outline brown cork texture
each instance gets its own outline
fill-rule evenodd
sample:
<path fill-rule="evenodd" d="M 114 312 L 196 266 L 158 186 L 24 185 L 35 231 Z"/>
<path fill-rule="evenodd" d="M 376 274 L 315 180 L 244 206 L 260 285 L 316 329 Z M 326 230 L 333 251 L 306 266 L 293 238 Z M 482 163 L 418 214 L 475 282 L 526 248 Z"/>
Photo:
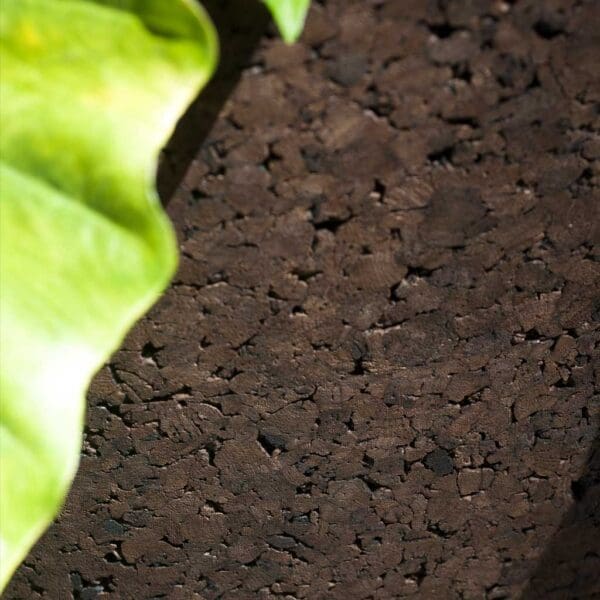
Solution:
<path fill-rule="evenodd" d="M 285 47 L 259 7 L 249 2 L 210 2 L 223 36 L 224 62 L 218 77 L 185 120 L 165 158 L 159 182 L 176 227 L 181 245 L 181 270 L 157 307 L 138 325 L 91 387 L 80 471 L 63 512 L 18 571 L 4 597 L 8 599 L 214 600 L 567 599 L 600 598 L 599 315 L 600 4 L 594 0 L 330 0 L 314 3 L 300 44 Z"/>

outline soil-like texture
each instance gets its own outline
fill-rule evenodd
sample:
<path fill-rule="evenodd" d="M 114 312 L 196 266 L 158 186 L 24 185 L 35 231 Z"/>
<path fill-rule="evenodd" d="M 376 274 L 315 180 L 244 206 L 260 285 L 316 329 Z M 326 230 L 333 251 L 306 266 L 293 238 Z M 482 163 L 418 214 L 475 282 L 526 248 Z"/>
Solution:
<path fill-rule="evenodd" d="M 62 514 L 14 577 L 6 599 L 344 599 L 579 599 L 600 597 L 599 321 L 600 317 L 599 212 L 599 3 L 595 0 L 333 0 L 314 3 L 301 43 L 286 48 L 269 28 L 251 55 L 168 207 L 181 241 L 181 269 L 163 299 L 136 328 L 92 385 L 80 472 Z"/>

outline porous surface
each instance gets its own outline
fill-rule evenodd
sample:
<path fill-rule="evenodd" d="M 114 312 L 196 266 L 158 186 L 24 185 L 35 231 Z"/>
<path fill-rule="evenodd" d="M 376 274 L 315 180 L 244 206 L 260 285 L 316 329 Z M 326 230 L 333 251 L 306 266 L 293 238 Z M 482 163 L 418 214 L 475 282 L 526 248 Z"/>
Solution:
<path fill-rule="evenodd" d="M 593 0 L 430 0 L 315 1 L 301 43 L 287 48 L 271 34 L 264 36 L 168 207 L 181 241 L 181 270 L 162 300 L 136 328 L 92 384 L 80 472 L 62 514 L 16 574 L 5 599 L 369 599 L 567 599 L 600 597 L 599 374 L 600 266 L 598 260 L 599 158 L 598 3 Z"/>

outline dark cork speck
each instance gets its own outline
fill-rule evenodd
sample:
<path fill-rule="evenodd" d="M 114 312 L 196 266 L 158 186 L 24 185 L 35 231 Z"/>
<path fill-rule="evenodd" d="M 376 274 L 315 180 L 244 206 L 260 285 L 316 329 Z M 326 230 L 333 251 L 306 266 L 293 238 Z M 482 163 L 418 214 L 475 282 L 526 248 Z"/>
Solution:
<path fill-rule="evenodd" d="M 427 454 L 424 460 L 424 465 L 438 475 L 449 475 L 454 469 L 452 457 L 446 450 L 439 448 Z"/>

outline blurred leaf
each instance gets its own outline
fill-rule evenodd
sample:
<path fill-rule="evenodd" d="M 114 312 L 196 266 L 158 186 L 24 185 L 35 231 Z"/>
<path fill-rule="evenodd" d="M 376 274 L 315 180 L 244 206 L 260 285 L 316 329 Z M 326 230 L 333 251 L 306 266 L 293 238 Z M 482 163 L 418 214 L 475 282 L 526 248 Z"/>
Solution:
<path fill-rule="evenodd" d="M 176 266 L 176 241 L 153 188 L 158 152 L 170 135 L 178 117 L 210 77 L 217 58 L 216 35 L 204 11 L 191 0 L 2 0 L 0 4 L 0 129 L 0 467 L 0 589 L 57 512 L 76 469 L 80 451 L 85 391 L 93 374 L 121 342 L 129 327 L 150 307 L 167 284 Z"/>
<path fill-rule="evenodd" d="M 292 43 L 296 41 L 301 34 L 310 4 L 310 0 L 263 0 L 271 12 L 284 40 L 288 43 Z"/>

